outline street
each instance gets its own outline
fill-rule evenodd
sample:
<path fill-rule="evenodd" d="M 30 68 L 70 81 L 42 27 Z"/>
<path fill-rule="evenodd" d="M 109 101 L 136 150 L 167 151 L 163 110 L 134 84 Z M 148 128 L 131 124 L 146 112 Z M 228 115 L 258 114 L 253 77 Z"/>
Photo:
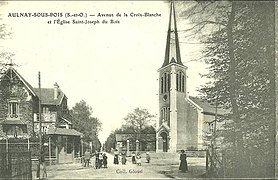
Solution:
<path fill-rule="evenodd" d="M 140 166 L 133 164 L 129 161 L 127 161 L 126 165 L 119 164 L 117 165 L 113 164 L 113 156 L 107 153 L 108 161 L 108 168 L 95 169 L 94 167 L 84 167 L 80 164 L 82 163 L 64 164 L 60 164 L 51 166 L 47 166 L 47 171 L 48 175 L 47 179 L 105 179 L 109 178 L 118 179 L 134 179 L 155 178 L 160 179 L 164 178 L 168 178 L 167 177 L 154 171 L 147 167 L 144 167 L 144 163 Z M 144 159 L 142 159 L 143 163 Z"/>

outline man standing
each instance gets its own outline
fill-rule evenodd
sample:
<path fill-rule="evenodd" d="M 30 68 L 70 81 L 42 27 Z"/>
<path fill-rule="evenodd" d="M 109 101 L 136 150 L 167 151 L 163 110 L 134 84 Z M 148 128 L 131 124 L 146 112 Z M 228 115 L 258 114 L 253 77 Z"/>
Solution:
<path fill-rule="evenodd" d="M 84 155 L 85 160 L 85 164 L 84 167 L 88 166 L 89 168 L 90 158 L 90 153 L 88 149 L 87 149 Z"/>

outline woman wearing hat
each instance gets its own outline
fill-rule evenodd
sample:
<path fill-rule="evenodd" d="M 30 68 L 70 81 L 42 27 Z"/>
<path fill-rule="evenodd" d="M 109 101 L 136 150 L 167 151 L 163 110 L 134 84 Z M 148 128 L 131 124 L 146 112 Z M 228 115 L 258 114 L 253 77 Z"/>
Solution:
<path fill-rule="evenodd" d="M 181 150 L 180 159 L 181 163 L 180 161 L 179 171 L 180 169 L 183 173 L 184 172 L 188 171 L 187 160 L 186 161 L 187 157 L 184 150 Z"/>

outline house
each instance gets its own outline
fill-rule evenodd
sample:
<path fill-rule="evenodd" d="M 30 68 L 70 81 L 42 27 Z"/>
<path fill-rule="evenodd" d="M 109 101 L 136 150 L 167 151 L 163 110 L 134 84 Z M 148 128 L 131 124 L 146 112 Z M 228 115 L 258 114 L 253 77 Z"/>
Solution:
<path fill-rule="evenodd" d="M 21 138 L 22 140 L 31 138 L 32 137 L 38 137 L 40 128 L 39 107 L 41 103 L 41 131 L 43 135 L 43 142 L 46 147 L 49 157 L 53 157 L 56 163 L 72 162 L 74 158 L 81 155 L 80 151 L 81 147 L 81 142 L 82 133 L 72 129 L 72 125 L 67 104 L 67 96 L 62 92 L 57 83 L 55 83 L 53 88 L 33 88 L 11 65 L 3 74 L 0 80 L 0 102 L 0 139 L 8 139 Z"/>
<path fill-rule="evenodd" d="M 158 70 L 159 76 L 159 117 L 157 122 L 156 137 L 156 152 L 172 152 L 174 153 L 183 149 L 196 149 L 200 150 L 205 148 L 205 141 L 204 136 L 209 135 L 212 131 L 215 124 L 215 119 L 217 115 L 222 115 L 226 112 L 219 108 L 217 113 L 215 107 L 197 97 L 189 97 L 187 90 L 187 67 L 182 63 L 179 42 L 176 18 L 174 4 L 175 3 L 171 2 L 169 24 L 166 43 L 165 58 L 162 65 Z"/>

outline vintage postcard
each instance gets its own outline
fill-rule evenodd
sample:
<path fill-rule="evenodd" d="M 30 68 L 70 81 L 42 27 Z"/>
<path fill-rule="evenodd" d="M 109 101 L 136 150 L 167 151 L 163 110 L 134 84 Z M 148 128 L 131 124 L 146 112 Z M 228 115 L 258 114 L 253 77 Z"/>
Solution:
<path fill-rule="evenodd" d="M 130 179 L 207 178 L 275 178 L 275 145 L 276 141 L 275 94 L 275 2 L 269 1 L 69 1 L 1 1 L 0 7 L 0 179 Z"/>

